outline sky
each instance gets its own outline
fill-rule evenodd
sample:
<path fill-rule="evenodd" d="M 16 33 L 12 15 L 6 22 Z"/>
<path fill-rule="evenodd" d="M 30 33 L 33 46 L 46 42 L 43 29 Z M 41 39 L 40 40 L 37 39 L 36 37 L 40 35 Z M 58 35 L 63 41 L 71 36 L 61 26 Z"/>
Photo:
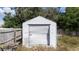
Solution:
<path fill-rule="evenodd" d="M 60 10 L 61 14 L 62 13 L 66 12 L 66 7 L 61 7 Z"/>
<path fill-rule="evenodd" d="M 4 8 L 0 8 L 0 27 L 3 23 L 4 25 L 3 17 L 5 16 L 4 12 L 9 13 L 11 13 L 13 16 L 15 13 L 16 12 L 9 7 L 2 7 Z M 65 7 L 61 7 L 60 10 L 60 12 L 63 12 L 61 13 L 65 12 L 66 7 L 65 9 Z"/>
<path fill-rule="evenodd" d="M 14 10 L 10 10 L 12 9 L 8 7 L 3 7 L 5 8 L 0 8 L 0 27 L 3 23 L 4 25 L 3 17 L 6 15 L 3 13 L 7 12 L 5 13 L 11 13 L 13 16 L 15 13 L 15 11 Z"/>

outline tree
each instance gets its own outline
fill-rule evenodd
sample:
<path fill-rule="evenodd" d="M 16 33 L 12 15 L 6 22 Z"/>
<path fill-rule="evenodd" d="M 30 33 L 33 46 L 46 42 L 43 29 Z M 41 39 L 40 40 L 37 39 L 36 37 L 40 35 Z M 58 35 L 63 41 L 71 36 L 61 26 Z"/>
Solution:
<path fill-rule="evenodd" d="M 11 13 L 5 13 L 5 17 L 3 18 L 4 22 L 4 23 L 3 27 L 10 28 L 15 28 L 19 27 L 19 23 L 16 17 L 17 16 L 12 16 Z"/>
<path fill-rule="evenodd" d="M 76 31 L 76 35 L 79 30 L 79 8 L 78 7 L 74 8 L 72 7 L 70 8 L 66 8 L 66 13 L 60 13 L 59 16 L 59 20 L 57 21 L 59 28 L 61 28 L 65 31 L 71 31 L 69 32 Z"/>
<path fill-rule="evenodd" d="M 56 14 L 57 16 L 56 12 L 56 8 L 47 8 L 35 7 L 30 7 L 24 8 L 26 7 L 19 7 L 21 8 L 16 8 L 16 14 L 17 20 L 19 20 L 21 25 L 22 25 L 22 23 L 28 20 L 38 16 L 42 16 L 52 20 L 55 19 L 56 21 L 57 17 Z M 21 26 L 21 27 L 22 27 L 23 26 Z"/>
<path fill-rule="evenodd" d="M 39 13 L 41 9 L 42 8 L 38 8 L 34 7 L 36 8 L 32 7 L 31 8 L 25 7 L 27 8 L 23 7 L 19 7 L 18 9 L 18 7 L 14 10 L 16 11 L 16 15 L 17 19 L 20 23 L 22 25 L 22 23 L 26 21 L 39 15 Z M 21 27 L 22 27 L 23 26 L 21 26 Z"/>
<path fill-rule="evenodd" d="M 5 22 L 4 27 L 22 27 L 22 23 L 28 20 L 38 16 L 42 16 L 46 18 L 50 19 L 54 21 L 57 21 L 58 17 L 57 13 L 56 8 L 50 8 L 42 7 L 44 8 L 38 7 L 15 7 L 17 8 L 13 8 L 11 9 L 15 9 L 16 15 L 13 16 L 12 17 L 10 13 L 6 14 L 5 18 L 4 16 L 4 20 Z"/>

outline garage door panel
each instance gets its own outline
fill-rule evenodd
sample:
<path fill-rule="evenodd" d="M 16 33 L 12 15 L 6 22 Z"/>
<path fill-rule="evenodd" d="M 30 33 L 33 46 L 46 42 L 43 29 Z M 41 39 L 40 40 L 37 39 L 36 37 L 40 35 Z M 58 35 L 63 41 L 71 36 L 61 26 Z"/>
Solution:
<path fill-rule="evenodd" d="M 30 33 L 29 31 L 30 37 L 29 35 L 30 41 L 30 45 L 41 44 L 47 44 L 47 35 L 49 27 L 47 26 L 30 26 Z"/>
<path fill-rule="evenodd" d="M 30 32 L 33 33 L 48 33 L 48 26 L 30 26 Z"/>
<path fill-rule="evenodd" d="M 40 34 L 34 34 L 30 36 L 30 43 L 33 44 L 47 44 L 47 40 L 45 39 L 47 39 L 47 35 L 43 34 L 44 35 Z"/>

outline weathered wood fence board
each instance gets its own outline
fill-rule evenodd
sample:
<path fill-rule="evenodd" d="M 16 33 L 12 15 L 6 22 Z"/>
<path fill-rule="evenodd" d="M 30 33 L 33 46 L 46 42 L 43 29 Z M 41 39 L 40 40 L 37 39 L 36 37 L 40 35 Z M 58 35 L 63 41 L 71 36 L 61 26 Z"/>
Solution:
<path fill-rule="evenodd" d="M 22 37 L 21 33 L 21 29 L 10 29 L 12 28 L 8 29 L 10 28 L 6 29 L 7 28 L 3 29 L 5 28 L 1 29 L 0 30 L 0 44 L 11 45 L 15 44 L 16 42 L 16 40 L 18 40 L 22 38 L 21 35 Z"/>

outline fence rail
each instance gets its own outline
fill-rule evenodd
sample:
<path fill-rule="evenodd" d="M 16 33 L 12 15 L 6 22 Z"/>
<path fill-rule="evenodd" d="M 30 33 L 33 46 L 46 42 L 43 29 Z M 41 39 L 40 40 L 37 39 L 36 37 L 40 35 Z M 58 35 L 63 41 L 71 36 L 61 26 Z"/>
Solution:
<path fill-rule="evenodd" d="M 2 43 L 0 43 L 0 45 L 7 43 L 15 39 L 13 37 L 12 39 Z M 21 35 L 20 35 L 15 38 L 21 37 Z"/>
<path fill-rule="evenodd" d="M 17 29 L 9 31 L 0 31 L 0 46 L 3 45 L 9 46 L 12 45 L 16 45 L 17 43 L 17 45 L 21 42 L 22 36 L 21 32 L 23 31 L 21 29 L 17 30 L 19 29 L 15 30 Z"/>

